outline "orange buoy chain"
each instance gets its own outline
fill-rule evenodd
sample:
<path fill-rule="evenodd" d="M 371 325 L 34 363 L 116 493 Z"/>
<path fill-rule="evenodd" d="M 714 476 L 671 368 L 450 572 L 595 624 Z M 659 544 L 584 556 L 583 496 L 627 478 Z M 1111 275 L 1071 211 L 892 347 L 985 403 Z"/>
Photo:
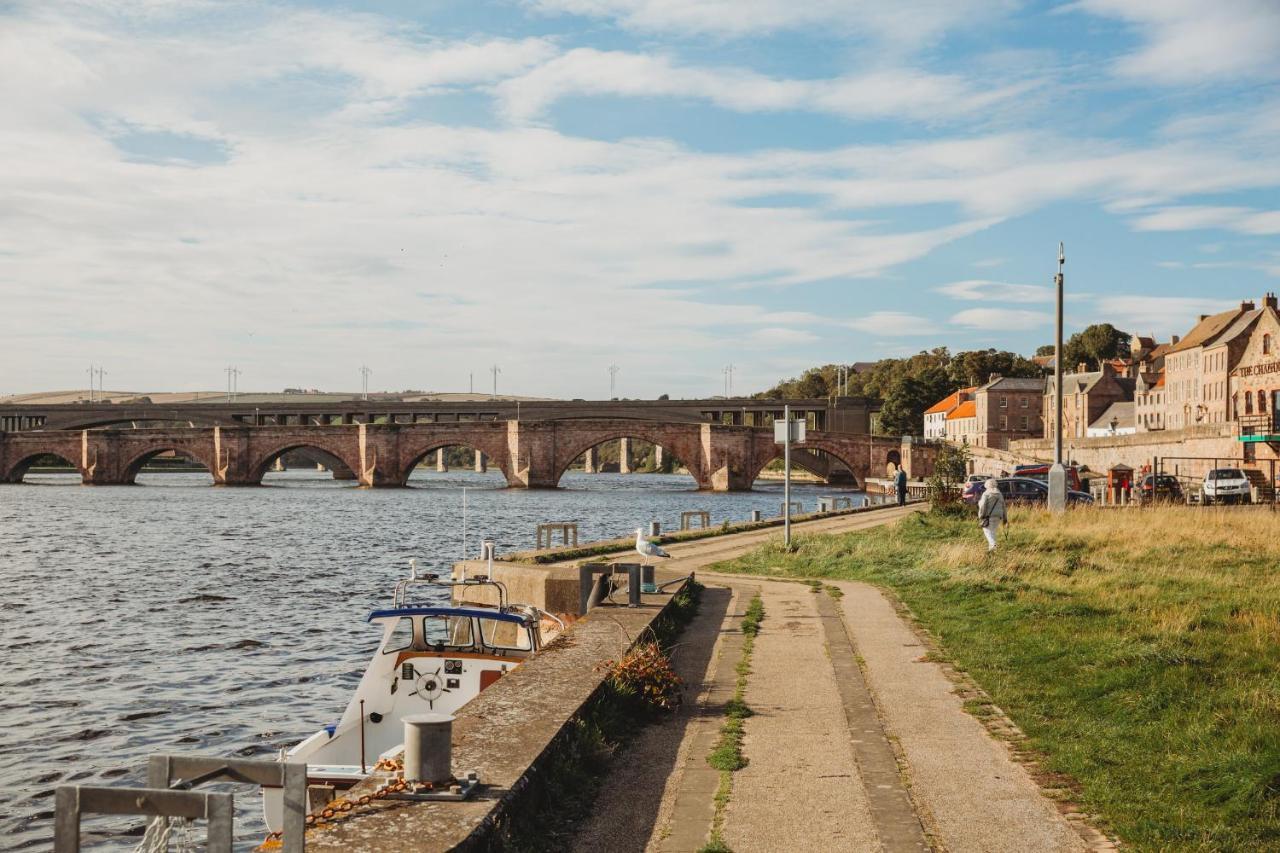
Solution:
<path fill-rule="evenodd" d="M 304 821 L 307 829 L 320 828 L 336 823 L 338 818 L 345 820 L 367 811 L 372 811 L 372 805 L 392 794 L 404 792 L 415 793 L 434 790 L 435 784 L 426 782 L 411 782 L 398 777 L 372 792 L 354 799 L 339 798 L 331 801 L 318 811 L 307 814 Z M 277 831 L 268 834 L 257 850 L 262 851 L 278 849 L 282 846 L 283 832 Z M 402 770 L 403 759 L 381 759 L 374 770 Z"/>

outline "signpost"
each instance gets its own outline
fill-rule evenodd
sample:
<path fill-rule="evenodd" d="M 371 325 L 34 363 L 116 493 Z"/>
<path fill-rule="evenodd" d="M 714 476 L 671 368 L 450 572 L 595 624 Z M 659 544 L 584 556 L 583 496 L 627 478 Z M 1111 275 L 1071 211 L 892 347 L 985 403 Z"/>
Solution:
<path fill-rule="evenodd" d="M 789 405 L 784 405 L 784 417 L 782 421 L 774 423 L 774 435 L 776 443 L 782 443 L 784 448 L 784 546 L 789 550 L 791 545 L 791 496 L 790 492 L 791 480 L 791 442 L 805 442 L 805 430 L 806 422 L 802 420 L 792 420 Z"/>
<path fill-rule="evenodd" d="M 1058 271 L 1055 277 L 1056 304 L 1055 357 L 1054 380 L 1054 458 L 1048 476 L 1048 509 L 1054 513 L 1066 512 L 1066 475 L 1063 459 L 1063 316 L 1064 282 L 1063 269 L 1065 262 L 1064 245 L 1060 242 L 1058 261 Z"/>

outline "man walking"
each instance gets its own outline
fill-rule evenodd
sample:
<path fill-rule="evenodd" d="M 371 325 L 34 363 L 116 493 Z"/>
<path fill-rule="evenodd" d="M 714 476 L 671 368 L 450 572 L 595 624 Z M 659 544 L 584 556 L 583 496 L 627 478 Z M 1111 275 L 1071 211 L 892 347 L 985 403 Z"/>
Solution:
<path fill-rule="evenodd" d="M 908 478 L 904 468 L 899 467 L 895 477 L 895 486 L 898 506 L 904 506 L 906 502 L 907 492 L 907 484 Z"/>
<path fill-rule="evenodd" d="M 984 492 L 978 503 L 978 511 L 979 523 L 988 544 L 988 552 L 995 552 L 997 544 L 997 536 L 1000 526 L 1007 521 L 1006 503 L 995 479 L 990 479 L 986 481 Z"/>

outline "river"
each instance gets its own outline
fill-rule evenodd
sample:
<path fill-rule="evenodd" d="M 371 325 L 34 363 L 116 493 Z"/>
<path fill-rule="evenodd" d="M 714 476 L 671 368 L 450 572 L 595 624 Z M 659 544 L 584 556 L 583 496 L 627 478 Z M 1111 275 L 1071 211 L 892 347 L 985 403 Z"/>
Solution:
<path fill-rule="evenodd" d="M 468 549 L 474 556 L 482 536 L 494 539 L 499 553 L 533 548 L 535 526 L 544 521 L 577 521 L 582 542 L 626 535 L 655 519 L 667 530 L 678 528 L 681 510 L 709 510 L 713 523 L 746 519 L 754 508 L 776 516 L 781 502 L 781 483 L 761 481 L 753 493 L 698 493 L 688 475 L 566 474 L 559 490 L 506 490 L 500 474 L 418 471 L 407 489 L 361 490 L 310 470 L 272 473 L 260 488 L 212 488 L 205 473 L 143 473 L 134 487 L 79 487 L 77 475 L 29 475 L 26 484 L 0 486 L 0 636 L 5 655 L 0 674 L 0 849 L 48 849 L 52 835 L 53 791 L 58 784 L 140 784 L 148 755 L 159 751 L 269 757 L 339 716 L 379 638 L 363 619 L 374 606 L 386 605 L 411 556 L 422 566 L 445 570 L 463 554 L 463 493 L 466 489 Z M 143 820 L 85 818 L 84 840 L 108 851 L 132 848 Z M 237 836 L 245 841 L 262 837 L 257 795 L 237 788 Z M 819 494 L 846 493 L 831 486 L 793 485 L 793 497 L 812 510 Z"/>

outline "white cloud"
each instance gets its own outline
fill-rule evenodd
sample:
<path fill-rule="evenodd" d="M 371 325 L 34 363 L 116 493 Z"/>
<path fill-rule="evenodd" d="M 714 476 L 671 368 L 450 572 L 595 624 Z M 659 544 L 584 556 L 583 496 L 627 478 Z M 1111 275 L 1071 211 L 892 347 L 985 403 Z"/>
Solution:
<path fill-rule="evenodd" d="M 886 337 L 901 337 L 935 335 L 939 332 L 938 323 L 923 317 L 903 312 L 889 311 L 878 311 L 844 323 L 850 328 L 870 334 Z"/>
<path fill-rule="evenodd" d="M 965 309 L 953 315 L 950 320 L 952 324 L 973 329 L 998 331 L 1015 332 L 1048 324 L 1052 318 L 1048 313 L 1019 309 L 983 308 Z"/>
<path fill-rule="evenodd" d="M 1183 335 L 1194 326 L 1201 314 L 1212 314 L 1227 310 L 1239 304 L 1237 301 L 1195 297 L 1145 296 L 1139 295 L 1119 295 L 1098 298 L 1093 306 L 1095 322 L 1108 322 L 1131 333 L 1152 334 L 1163 341 L 1173 334 Z"/>
<path fill-rule="evenodd" d="M 932 42 L 949 30 L 981 26 L 1016 7 L 1014 0 L 896 0 L 892 4 L 873 0 L 808 0 L 798 3 L 787 0 L 593 0 L 528 0 L 528 6 L 549 13 L 565 13 L 615 20 L 624 27 L 640 31 L 741 36 L 787 30 L 834 30 L 845 35 L 862 35 L 893 46 L 913 46 Z"/>
<path fill-rule="evenodd" d="M 1166 84 L 1200 84 L 1208 79 L 1243 77 L 1273 78 L 1280 75 L 1280 5 L 1273 0 L 1088 0 L 1078 0 L 1069 7 L 1130 23 L 1138 30 L 1143 43 L 1140 48 L 1116 61 L 1118 73 Z"/>
<path fill-rule="evenodd" d="M 932 74 L 910 69 L 886 69 L 827 79 L 779 79 L 742 68 L 684 65 L 668 56 L 577 48 L 495 86 L 507 116 L 522 122 L 541 116 L 556 101 L 570 96 L 596 95 L 687 98 L 708 101 L 722 108 L 743 112 L 801 110 L 861 119 L 901 117 L 932 121 L 973 114 L 1025 92 L 1030 84 L 1018 83 L 977 88 L 959 76 Z"/>
<path fill-rule="evenodd" d="M 797 344 L 810 343 L 818 340 L 818 336 L 809 331 L 782 327 L 765 327 L 755 331 L 749 336 L 751 341 L 757 344 L 765 346 L 784 346 Z"/>
<path fill-rule="evenodd" d="M 1230 230 L 1245 234 L 1256 235 L 1280 234 L 1280 211 L 1259 211 L 1251 208 L 1232 206 L 1203 206 L 1185 205 L 1165 207 L 1134 220 L 1134 227 L 1141 231 L 1180 231 L 1213 228 Z"/>
<path fill-rule="evenodd" d="M 1053 290 L 1044 286 L 1005 283 L 987 280 L 965 280 L 946 284 L 936 288 L 937 292 L 942 293 L 954 299 L 970 301 L 999 301 L 1021 303 L 1029 303 L 1051 301 L 1054 297 Z"/>

